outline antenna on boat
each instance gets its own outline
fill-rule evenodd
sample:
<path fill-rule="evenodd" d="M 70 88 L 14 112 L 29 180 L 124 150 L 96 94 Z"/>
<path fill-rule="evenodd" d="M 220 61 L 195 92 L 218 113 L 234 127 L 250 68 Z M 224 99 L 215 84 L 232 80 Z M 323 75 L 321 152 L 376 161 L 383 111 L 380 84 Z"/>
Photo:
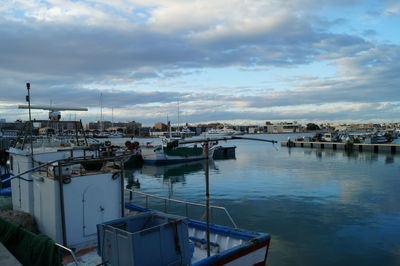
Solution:
<path fill-rule="evenodd" d="M 27 93 L 28 91 L 27 97 L 26 95 L 26 100 L 28 103 L 29 115 L 29 119 L 30 131 L 29 129 L 30 137 L 31 155 L 32 162 L 32 167 L 34 166 L 33 151 L 33 125 L 31 117 L 31 110 L 30 95 L 30 83 L 26 83 Z"/>
<path fill-rule="evenodd" d="M 49 120 L 54 121 L 60 121 L 61 117 L 61 115 L 60 111 L 88 111 L 88 109 L 86 108 L 67 107 L 55 106 L 46 106 L 34 105 L 30 105 L 30 101 L 28 105 L 29 106 L 23 105 L 19 105 L 18 108 L 21 109 L 29 109 L 48 110 L 49 112 Z M 29 110 L 29 117 L 31 122 L 31 115 Z M 29 98 L 29 88 L 28 90 L 28 94 L 27 99 Z"/>

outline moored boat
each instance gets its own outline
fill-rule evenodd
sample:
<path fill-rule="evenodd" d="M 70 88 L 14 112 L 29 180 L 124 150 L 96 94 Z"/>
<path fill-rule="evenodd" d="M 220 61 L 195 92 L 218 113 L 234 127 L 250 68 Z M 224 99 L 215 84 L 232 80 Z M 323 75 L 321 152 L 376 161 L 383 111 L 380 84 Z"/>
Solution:
<path fill-rule="evenodd" d="M 265 265 L 267 258 L 270 241 L 271 238 L 269 234 L 257 232 L 252 232 L 245 230 L 214 224 L 210 224 L 211 254 L 207 257 L 206 242 L 205 236 L 206 234 L 206 223 L 202 221 L 192 219 L 188 219 L 188 231 L 189 241 L 194 247 L 191 259 L 191 265 L 201 266 L 206 265 Z M 139 212 L 149 212 L 154 211 L 132 203 L 126 203 L 126 208 L 132 211 Z"/>
<path fill-rule="evenodd" d="M 236 130 L 228 128 L 224 126 L 223 128 L 213 129 L 215 128 L 210 129 L 202 134 L 204 136 L 210 137 L 211 136 L 227 136 L 240 135 L 244 135 L 244 132 L 243 132 Z"/>
<path fill-rule="evenodd" d="M 162 145 L 151 147 L 144 146 L 141 150 L 142 157 L 144 162 L 147 163 L 161 164 L 178 163 L 200 160 L 205 159 L 207 155 L 204 150 L 203 147 L 195 145 L 189 146 L 184 146 L 179 144 L 179 140 L 172 140 L 164 139 Z M 212 159 L 215 147 L 211 147 L 208 152 L 208 157 Z"/>
<path fill-rule="evenodd" d="M 135 216 L 150 211 L 132 203 L 124 204 L 123 174 L 118 167 L 103 167 L 99 169 L 85 169 L 81 166 L 86 163 L 88 159 L 71 157 L 52 163 L 43 164 L 39 167 L 34 167 L 30 173 L 31 193 L 21 193 L 20 179 L 15 176 L 12 182 L 13 189 L 17 192 L 13 198 L 14 209 L 25 210 L 33 215 L 39 226 L 39 230 L 55 241 L 56 246 L 68 251 L 72 255 L 64 256 L 63 263 L 70 265 L 78 264 L 89 265 L 97 265 L 106 261 L 102 253 L 97 253 L 97 248 L 103 246 L 97 235 L 96 224 L 106 224 L 123 219 L 133 219 L 125 210 L 133 211 Z M 189 257 L 191 265 L 264 265 L 267 257 L 270 239 L 268 234 L 247 231 L 225 226 L 209 224 L 196 220 L 187 219 L 187 239 L 181 238 L 183 244 L 172 248 L 163 241 L 141 241 L 136 245 L 155 253 L 154 247 L 159 247 L 163 250 L 169 250 L 167 257 L 172 256 L 180 249 L 184 249 L 183 245 L 192 250 Z M 127 246 L 119 246 L 119 254 L 113 253 L 111 259 L 119 261 L 122 254 L 131 253 Z M 24 161 L 29 165 L 28 160 L 13 153 L 14 166 L 18 165 Z M 149 227 L 147 231 L 137 233 L 141 235 L 159 231 L 163 234 L 161 229 L 156 225 Z M 160 223 L 160 225 L 174 228 L 176 222 Z M 152 254 L 148 252 L 148 257 L 152 259 Z M 102 162 L 101 158 L 93 161 Z M 19 206 L 22 201 L 25 206 Z M 118 226 L 118 232 L 123 233 Z M 128 265 L 123 263 L 114 265 Z M 145 264 L 149 265 L 161 265 L 159 264 Z M 208 231 L 209 237 L 205 238 Z M 141 224 L 135 227 L 140 228 Z"/>

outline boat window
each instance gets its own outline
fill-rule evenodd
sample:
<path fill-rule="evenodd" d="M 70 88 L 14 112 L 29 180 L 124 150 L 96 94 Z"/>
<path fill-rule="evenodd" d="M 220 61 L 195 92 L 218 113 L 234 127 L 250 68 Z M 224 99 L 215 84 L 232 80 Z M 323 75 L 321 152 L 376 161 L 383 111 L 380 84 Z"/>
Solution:
<path fill-rule="evenodd" d="M 10 170 L 13 171 L 14 170 L 13 167 L 13 156 L 10 156 L 9 161 L 10 159 Z"/>

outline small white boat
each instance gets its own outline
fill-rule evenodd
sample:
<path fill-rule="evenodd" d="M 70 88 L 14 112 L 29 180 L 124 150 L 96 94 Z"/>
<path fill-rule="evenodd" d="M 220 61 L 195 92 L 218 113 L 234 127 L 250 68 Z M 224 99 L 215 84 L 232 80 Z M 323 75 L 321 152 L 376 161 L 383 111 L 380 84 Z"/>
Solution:
<path fill-rule="evenodd" d="M 202 134 L 204 136 L 229 136 L 238 135 L 242 135 L 245 133 L 240 131 L 239 131 L 225 127 L 217 129 L 210 129 Z"/>

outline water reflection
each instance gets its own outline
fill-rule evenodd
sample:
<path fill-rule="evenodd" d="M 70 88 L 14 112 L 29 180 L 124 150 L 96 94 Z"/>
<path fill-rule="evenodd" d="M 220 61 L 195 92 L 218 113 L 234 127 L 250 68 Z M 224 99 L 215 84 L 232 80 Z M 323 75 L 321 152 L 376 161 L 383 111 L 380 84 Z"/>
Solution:
<path fill-rule="evenodd" d="M 212 204 L 226 207 L 240 227 L 250 230 L 268 232 L 272 234 L 272 243 L 269 255 L 269 264 L 278 266 L 287 265 L 399 265 L 400 257 L 399 249 L 400 243 L 400 195 L 398 191 L 400 184 L 399 172 L 400 168 L 400 155 L 368 152 L 303 148 L 282 148 L 275 150 L 272 146 L 248 141 L 231 141 L 237 146 L 236 160 L 226 160 L 218 161 L 218 169 L 211 163 L 210 168 L 210 188 Z M 204 162 L 195 162 L 194 165 L 188 164 L 159 167 L 153 166 L 137 169 L 134 177 L 140 180 L 141 186 L 140 191 L 165 196 L 170 195 L 170 184 L 174 184 L 174 198 L 196 202 L 204 202 Z M 278 136 L 265 135 L 260 137 L 268 139 L 274 138 L 286 140 L 287 136 Z M 202 210 L 195 214 L 201 216 Z"/>
<path fill-rule="evenodd" d="M 141 167 L 141 172 L 146 175 L 151 176 L 158 178 L 163 178 L 163 180 L 173 183 L 180 182 L 185 182 L 185 176 L 197 172 L 202 171 L 204 166 L 202 161 L 195 161 L 197 162 L 184 163 L 168 165 L 158 165 L 144 164 L 142 168 Z"/>
<path fill-rule="evenodd" d="M 135 179 L 134 174 L 134 172 L 130 170 L 125 170 L 124 173 L 124 175 L 126 179 L 126 189 L 140 188 L 140 183 L 139 179 Z"/>
<path fill-rule="evenodd" d="M 385 156 L 387 163 L 392 163 L 395 161 L 396 155 L 392 154 L 381 154 L 370 152 L 355 151 L 337 150 L 325 149 L 327 150 L 319 149 L 305 148 L 301 148 L 301 152 L 306 156 L 310 156 L 312 155 L 319 160 L 330 158 L 329 159 L 341 158 L 343 159 L 345 158 L 350 160 L 359 161 L 370 163 L 377 162 L 380 157 Z M 294 148 L 287 148 L 289 157 L 293 151 L 290 151 Z"/>
<path fill-rule="evenodd" d="M 391 164 L 395 162 L 395 157 L 392 155 L 386 155 L 385 158 L 385 163 L 387 164 Z"/>
<path fill-rule="evenodd" d="M 130 189 L 131 187 L 141 188 L 139 187 L 146 188 L 151 187 L 153 182 L 149 178 L 149 177 L 156 180 L 161 180 L 163 184 L 168 184 L 168 196 L 171 197 L 174 191 L 174 184 L 178 183 L 184 186 L 186 183 L 186 177 L 194 174 L 204 176 L 205 160 L 189 162 L 184 163 L 165 165 L 145 164 L 134 167 L 130 169 L 125 169 L 126 183 L 127 183 L 126 188 Z M 209 168 L 214 171 L 218 171 L 218 169 L 215 165 L 214 161 L 210 159 L 209 164 Z M 135 176 L 137 177 L 135 180 Z"/>

